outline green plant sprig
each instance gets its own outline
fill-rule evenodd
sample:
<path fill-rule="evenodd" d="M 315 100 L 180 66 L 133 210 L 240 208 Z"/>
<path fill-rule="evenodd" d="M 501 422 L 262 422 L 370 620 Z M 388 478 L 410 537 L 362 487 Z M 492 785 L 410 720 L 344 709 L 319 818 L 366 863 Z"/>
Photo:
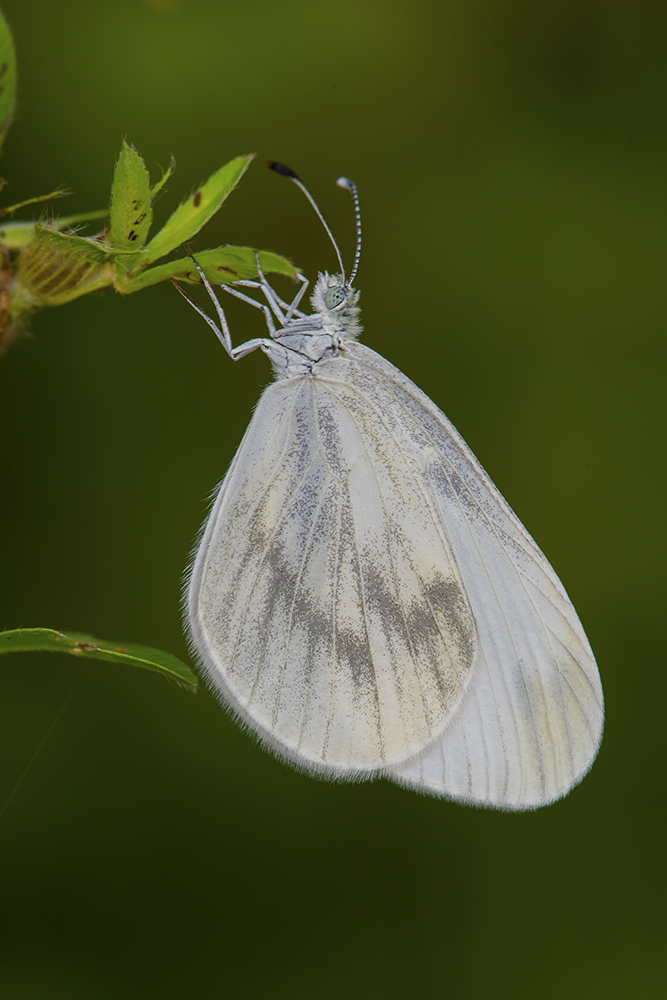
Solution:
<path fill-rule="evenodd" d="M 220 168 L 180 204 L 157 234 L 151 236 L 154 200 L 174 172 L 174 160 L 153 186 L 142 157 L 133 146 L 124 140 L 114 171 L 109 209 L 38 220 L 7 220 L 7 216 L 32 205 L 49 203 L 67 193 L 59 189 L 0 209 L 0 355 L 4 352 L 24 329 L 30 316 L 45 306 L 59 306 L 98 289 L 112 287 L 122 294 L 132 293 L 163 281 L 200 282 L 200 277 L 188 255 L 160 264 L 156 263 L 196 235 L 217 212 L 243 176 L 254 156 L 239 156 Z M 65 633 L 43 628 L 26 628 L 0 632 L 0 654 L 33 651 L 62 652 L 88 659 L 103 660 L 155 670 L 195 691 L 197 679 L 188 667 L 169 653 L 132 643 L 111 642 L 80 633 Z M 197 253 L 198 260 L 210 283 L 218 284 L 257 277 L 257 251 L 251 247 L 223 246 Z M 0 12 L 0 149 L 15 113 L 17 71 L 14 43 L 7 24 Z M 262 250 L 258 255 L 262 271 L 296 277 L 296 269 L 287 258 Z M 80 234 L 83 224 L 106 219 L 104 228 L 92 237 Z M 7 184 L 0 177 L 0 192 Z"/>
<path fill-rule="evenodd" d="M 238 156 L 219 169 L 174 211 L 162 228 L 149 240 L 155 197 L 175 170 L 173 161 L 158 183 L 150 187 L 149 173 L 140 154 L 125 140 L 116 164 L 109 211 L 90 212 L 48 221 L 12 221 L 0 226 L 0 252 L 6 260 L 16 251 L 17 260 L 4 284 L 7 293 L 4 324 L 0 315 L 0 351 L 12 342 L 31 314 L 46 306 L 59 306 L 100 288 L 111 287 L 126 295 L 160 282 L 174 279 L 193 283 L 201 280 L 187 255 L 156 266 L 157 262 L 191 239 L 213 217 L 244 174 L 254 156 Z M 257 277 L 256 250 L 250 247 L 223 246 L 205 251 L 198 258 L 210 282 L 218 284 Z M 259 257 L 262 271 L 296 277 L 296 268 L 284 256 L 260 250 Z M 82 236 L 73 228 L 89 220 L 108 218 L 108 226 L 94 236 Z M 29 199 L 29 203 L 53 198 L 59 191 L 39 199 Z"/>

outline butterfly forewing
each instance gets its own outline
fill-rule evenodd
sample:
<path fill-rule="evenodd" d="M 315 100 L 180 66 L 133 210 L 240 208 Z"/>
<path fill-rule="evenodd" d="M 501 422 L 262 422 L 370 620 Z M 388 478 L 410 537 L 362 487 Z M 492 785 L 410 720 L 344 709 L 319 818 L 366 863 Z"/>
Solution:
<path fill-rule="evenodd" d="M 190 593 L 191 629 L 211 680 L 226 702 L 278 752 L 306 766 L 341 776 L 376 772 L 414 756 L 439 734 L 460 699 L 472 667 L 476 637 L 474 622 L 436 505 L 423 483 L 424 457 L 396 433 L 396 402 L 372 377 L 358 388 L 344 358 L 319 364 L 317 376 L 284 380 L 270 387 L 264 394 L 212 512 L 193 570 Z"/>

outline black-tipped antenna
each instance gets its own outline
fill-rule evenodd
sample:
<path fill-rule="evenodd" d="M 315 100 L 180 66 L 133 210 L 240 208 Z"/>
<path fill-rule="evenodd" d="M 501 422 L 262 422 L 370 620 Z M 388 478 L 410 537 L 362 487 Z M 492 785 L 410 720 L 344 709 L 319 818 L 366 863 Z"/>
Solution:
<path fill-rule="evenodd" d="M 336 181 L 337 185 L 348 190 L 353 197 L 355 214 L 356 230 L 357 239 L 356 244 L 355 256 L 351 275 L 349 279 L 349 284 L 352 285 L 358 269 L 360 259 L 362 236 L 360 207 L 357 188 L 354 182 L 346 177 L 339 177 Z"/>
<path fill-rule="evenodd" d="M 329 237 L 337 255 L 343 279 L 343 285 L 347 284 L 345 276 L 345 269 L 340 251 L 337 243 L 325 219 L 311 194 L 299 177 L 292 169 L 278 162 L 268 162 L 267 166 L 276 172 L 291 179 L 301 190 L 307 198 L 315 211 L 326 231 Z"/>

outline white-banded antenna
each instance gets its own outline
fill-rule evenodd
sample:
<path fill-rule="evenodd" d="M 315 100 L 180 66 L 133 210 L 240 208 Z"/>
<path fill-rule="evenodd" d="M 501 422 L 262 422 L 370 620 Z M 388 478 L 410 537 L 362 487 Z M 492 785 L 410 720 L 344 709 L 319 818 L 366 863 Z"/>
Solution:
<path fill-rule="evenodd" d="M 337 185 L 348 190 L 352 195 L 354 203 L 356 230 L 356 246 L 355 255 L 352 272 L 348 283 L 352 285 L 358 269 L 360 259 L 362 236 L 360 207 L 357 188 L 355 183 L 347 177 L 339 177 L 336 181 Z"/>
<path fill-rule="evenodd" d="M 278 173 L 291 179 L 300 189 L 307 198 L 316 213 L 328 235 L 337 255 L 344 285 L 350 284 L 357 270 L 360 252 L 361 229 L 358 198 L 356 187 L 353 182 L 346 178 L 339 178 L 336 183 L 346 188 L 352 193 L 355 203 L 355 211 L 357 219 L 357 248 L 352 275 L 348 282 L 345 273 L 345 269 L 339 248 L 331 230 L 314 199 L 298 175 L 290 168 L 279 162 L 272 161 L 267 163 L 268 167 Z"/>

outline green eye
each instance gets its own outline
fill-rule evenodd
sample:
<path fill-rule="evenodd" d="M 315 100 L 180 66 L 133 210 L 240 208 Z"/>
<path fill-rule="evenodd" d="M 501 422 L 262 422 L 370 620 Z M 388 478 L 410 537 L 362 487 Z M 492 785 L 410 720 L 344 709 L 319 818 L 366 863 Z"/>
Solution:
<path fill-rule="evenodd" d="M 345 301 L 346 295 L 345 290 L 339 286 L 336 286 L 329 288 L 325 294 L 325 305 L 327 309 L 331 309 L 335 308 L 343 302 Z"/>

